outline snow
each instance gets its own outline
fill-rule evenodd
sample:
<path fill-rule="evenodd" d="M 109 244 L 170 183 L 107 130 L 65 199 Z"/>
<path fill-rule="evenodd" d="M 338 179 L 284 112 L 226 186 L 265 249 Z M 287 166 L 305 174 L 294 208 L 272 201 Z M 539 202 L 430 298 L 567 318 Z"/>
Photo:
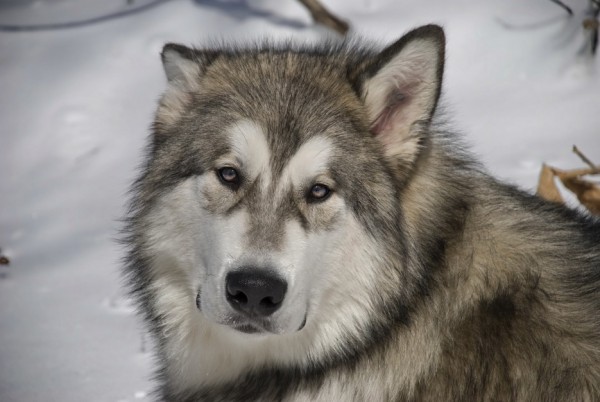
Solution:
<path fill-rule="evenodd" d="M 125 17 L 71 29 L 29 32 L 0 32 L 0 248 L 11 260 L 11 266 L 0 266 L 0 401 L 134 401 L 150 399 L 152 357 L 143 349 L 142 328 L 122 290 L 119 270 L 123 249 L 116 243 L 129 183 L 135 178 L 157 98 L 166 85 L 158 54 L 165 41 L 202 45 L 221 38 L 244 42 L 263 37 L 314 41 L 330 33 L 312 24 L 308 13 L 294 0 L 175 0 L 161 3 Z M 598 61 L 585 54 L 581 20 L 586 2 L 568 1 L 577 14 L 569 20 L 561 9 L 546 0 L 476 2 L 432 0 L 328 0 L 322 2 L 351 23 L 356 34 L 389 42 L 410 28 L 430 22 L 444 24 L 448 38 L 447 63 L 444 100 L 449 118 L 494 174 L 533 191 L 543 161 L 562 168 L 580 167 L 581 161 L 570 152 L 573 144 L 600 163 L 600 85 Z M 0 0 L 0 26 L 67 22 L 149 5 L 151 0 L 136 0 L 131 7 L 118 0 Z"/>

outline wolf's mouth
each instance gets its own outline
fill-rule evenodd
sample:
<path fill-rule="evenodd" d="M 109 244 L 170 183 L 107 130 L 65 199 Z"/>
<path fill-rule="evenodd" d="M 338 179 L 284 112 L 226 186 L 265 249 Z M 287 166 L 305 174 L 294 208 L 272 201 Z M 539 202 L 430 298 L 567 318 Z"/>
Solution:
<path fill-rule="evenodd" d="M 236 321 L 225 324 L 231 328 L 243 333 L 250 334 L 255 334 L 269 332 L 269 331 L 251 323 L 247 322 L 234 322 Z M 195 300 L 196 306 L 199 311 L 202 311 L 201 296 L 201 292 L 199 289 Z"/>
<path fill-rule="evenodd" d="M 304 317 L 304 318 L 301 324 L 297 330 L 298 331 L 302 330 L 305 326 L 306 325 L 307 317 L 308 314 L 307 313 Z"/>
<path fill-rule="evenodd" d="M 201 293 L 202 292 L 198 291 L 197 296 L 195 302 L 196 302 L 196 306 L 199 311 L 202 311 L 201 304 Z"/>
<path fill-rule="evenodd" d="M 231 328 L 243 333 L 251 334 L 266 333 L 275 333 L 271 328 L 270 323 L 265 321 L 244 317 L 236 317 L 231 319 L 231 321 L 226 324 Z"/>
<path fill-rule="evenodd" d="M 232 328 L 238 331 L 248 334 L 254 334 L 266 332 L 263 330 L 258 328 L 253 325 L 249 324 L 245 324 L 234 326 L 232 326 Z"/>
<path fill-rule="evenodd" d="M 238 320 L 234 319 L 234 320 L 224 324 L 237 331 L 248 334 L 276 333 L 270 329 L 267 322 L 263 322 L 255 324 L 244 320 L 243 322 L 235 322 Z M 198 291 L 195 301 L 197 309 L 202 312 L 201 297 L 201 293 L 202 292 Z M 306 326 L 307 318 L 308 314 L 305 314 L 304 318 L 302 322 L 296 331 L 300 331 Z"/>

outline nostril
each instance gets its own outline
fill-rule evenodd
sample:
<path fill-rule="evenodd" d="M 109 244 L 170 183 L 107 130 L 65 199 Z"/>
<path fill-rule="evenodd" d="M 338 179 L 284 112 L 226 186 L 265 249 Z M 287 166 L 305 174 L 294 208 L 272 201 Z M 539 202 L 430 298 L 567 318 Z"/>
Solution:
<path fill-rule="evenodd" d="M 259 305 L 265 308 L 273 308 L 277 306 L 281 302 L 275 302 L 272 297 L 266 297 L 259 302 Z"/>
<path fill-rule="evenodd" d="M 248 302 L 248 298 L 245 293 L 241 291 L 231 292 L 228 290 L 227 294 L 227 298 L 234 301 L 239 304 L 245 304 Z"/>

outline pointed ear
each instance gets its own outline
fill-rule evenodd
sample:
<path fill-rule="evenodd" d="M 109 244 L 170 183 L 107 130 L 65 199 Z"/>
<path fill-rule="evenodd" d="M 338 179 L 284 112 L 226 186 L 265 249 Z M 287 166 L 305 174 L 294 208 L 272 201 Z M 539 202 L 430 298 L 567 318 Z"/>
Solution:
<path fill-rule="evenodd" d="M 183 85 L 193 83 L 200 74 L 200 68 L 198 64 L 195 60 L 195 56 L 193 50 L 182 45 L 170 43 L 164 46 L 161 55 L 164 70 L 169 84 Z"/>
<path fill-rule="evenodd" d="M 161 55 L 163 66 L 168 82 L 168 88 L 161 98 L 157 114 L 157 122 L 167 124 L 171 124 L 179 119 L 191 99 L 191 93 L 199 87 L 200 80 L 206 69 L 218 56 L 218 52 L 210 50 L 204 51 L 189 48 L 185 46 L 177 44 L 169 43 L 164 46 Z"/>
<path fill-rule="evenodd" d="M 218 52 L 211 50 L 203 51 L 189 48 L 180 44 L 168 43 L 163 48 L 161 55 L 163 65 L 169 84 L 188 86 L 194 86 L 200 76 L 205 70 L 215 59 L 218 55 Z"/>
<path fill-rule="evenodd" d="M 366 69 L 362 77 L 361 94 L 366 105 L 371 123 L 371 132 L 383 145 L 387 156 L 399 165 L 412 166 L 416 160 L 425 138 L 426 130 L 434 113 L 440 94 L 444 62 L 445 35 L 441 27 L 434 25 L 429 25 L 415 29 L 381 52 Z"/>

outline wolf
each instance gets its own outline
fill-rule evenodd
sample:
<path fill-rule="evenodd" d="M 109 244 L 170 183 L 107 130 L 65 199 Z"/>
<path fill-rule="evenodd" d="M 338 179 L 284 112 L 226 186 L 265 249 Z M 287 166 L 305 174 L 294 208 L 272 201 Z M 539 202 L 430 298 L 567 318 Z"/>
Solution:
<path fill-rule="evenodd" d="M 155 340 L 157 400 L 179 401 L 600 401 L 600 222 L 590 216 L 541 199 L 491 177 L 447 126 L 439 104 L 445 59 L 444 29 L 430 24 L 413 30 L 385 48 L 357 43 L 302 45 L 264 43 L 242 47 L 189 48 L 178 44 L 166 44 L 161 54 L 168 84 L 158 106 L 144 166 L 133 188 L 125 241 L 129 248 L 125 270 L 128 286 Z"/>

